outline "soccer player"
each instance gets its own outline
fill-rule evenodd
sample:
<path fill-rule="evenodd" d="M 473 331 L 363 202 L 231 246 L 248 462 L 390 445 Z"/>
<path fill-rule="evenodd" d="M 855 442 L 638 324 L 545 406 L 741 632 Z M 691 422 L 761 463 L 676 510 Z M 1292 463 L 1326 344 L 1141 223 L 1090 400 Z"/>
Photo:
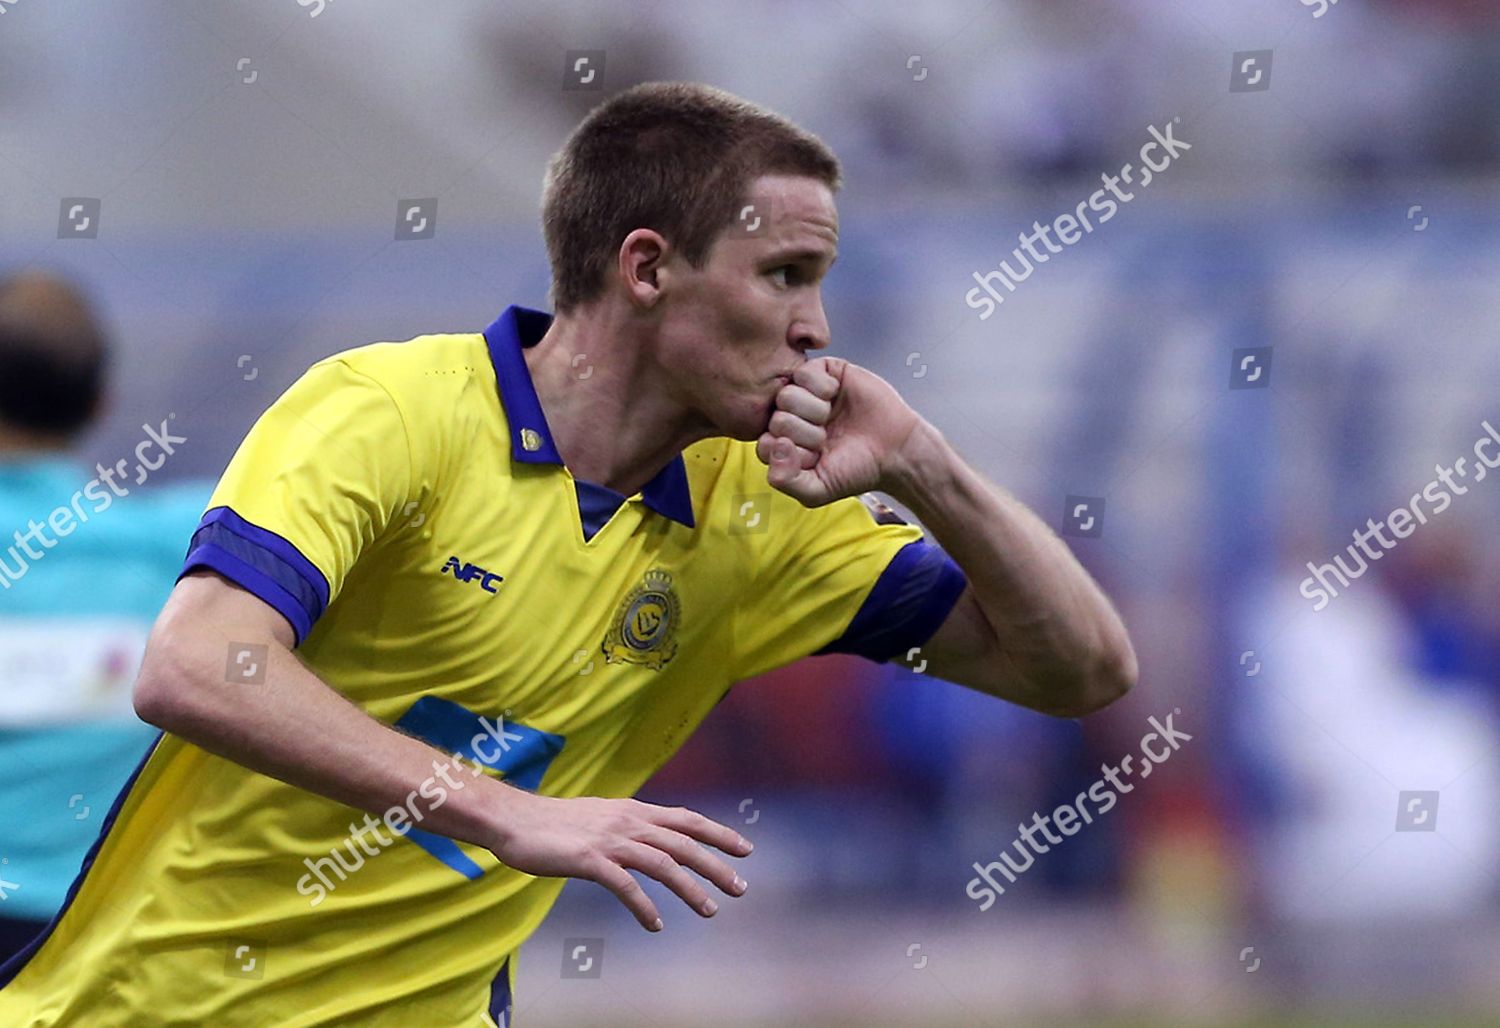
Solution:
<path fill-rule="evenodd" d="M 195 526 L 212 483 L 138 488 L 146 464 L 160 466 L 167 456 L 149 444 L 140 459 L 88 467 L 71 450 L 99 417 L 107 394 L 110 341 L 78 288 L 57 275 L 30 269 L 0 281 L 0 963 L 24 948 L 56 914 L 112 801 L 158 733 L 132 711 L 131 690 L 153 620 L 170 593 L 182 560 L 181 538 Z"/>
<path fill-rule="evenodd" d="M 317 363 L 258 420 L 229 465 L 190 544 L 181 579 L 153 632 L 134 696 L 142 717 L 166 730 L 111 814 L 63 912 L 38 942 L 0 972 L 0 1023 L 122 1025 L 137 1023 L 444 1025 L 509 1022 L 515 953 L 571 876 L 609 888 L 648 931 L 663 921 L 631 871 L 660 880 L 702 917 L 718 909 L 700 878 L 730 897 L 746 892 L 732 859 L 752 849 L 736 831 L 694 812 L 629 799 L 735 682 L 823 651 L 925 660 L 927 672 L 1054 715 L 1081 716 L 1119 697 L 1135 679 L 1135 659 L 1120 618 L 1067 549 L 1032 513 L 973 471 L 885 380 L 843 359 L 815 356 L 831 342 L 819 288 L 836 255 L 838 162 L 822 142 L 775 114 L 703 85 L 653 83 L 627 90 L 593 110 L 550 164 L 542 204 L 555 315 L 511 305 L 483 332 L 432 335 L 352 349 Z M 875 489 L 906 503 L 936 540 L 864 495 Z"/>

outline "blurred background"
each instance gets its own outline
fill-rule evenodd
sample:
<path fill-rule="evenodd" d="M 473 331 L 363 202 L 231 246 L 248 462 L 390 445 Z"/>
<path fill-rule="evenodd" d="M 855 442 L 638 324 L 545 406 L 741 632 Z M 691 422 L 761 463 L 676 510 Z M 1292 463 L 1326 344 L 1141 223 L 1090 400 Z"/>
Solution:
<path fill-rule="evenodd" d="M 120 4 L 3 0 L 0 17 L 0 274 L 43 268 L 79 282 L 114 340 L 110 405 L 76 457 L 110 464 L 165 418 L 186 442 L 140 492 L 209 486 L 255 417 L 316 358 L 365 342 L 482 328 L 510 302 L 545 308 L 548 272 L 537 216 L 545 161 L 592 105 L 641 80 L 702 80 L 777 110 L 824 138 L 845 162 L 840 261 L 824 287 L 837 353 L 884 375 L 978 467 L 1062 532 L 1079 496 L 1096 520 L 1070 544 L 1119 604 L 1141 657 L 1141 684 L 1124 702 L 1084 721 L 1049 720 L 899 666 L 823 656 L 739 685 L 642 795 L 733 823 L 755 841 L 747 896 L 704 923 L 656 888 L 667 931 L 648 937 L 603 889 L 574 881 L 519 961 L 518 1025 L 1500 1024 L 1499 830 L 1500 484 L 1475 481 L 1316 611 L 1298 583 L 1350 545 L 1351 533 L 1405 505 L 1500 421 L 1500 6 L 1483 0 L 1019 0 L 484 3 L 377 0 L 141 0 Z M 982 909 L 965 886 L 1017 838 L 1017 826 L 1084 791 L 1169 713 L 1192 740 Z M 1033 226 L 1072 211 L 1168 124 L 1190 150 L 981 317 L 964 299 Z M 599 978 L 563 977 L 569 940 L 604 939 Z M 399 239 L 398 214 L 419 199 L 435 221 L 425 238 Z M 574 51 L 603 52 L 587 85 L 568 77 Z"/>

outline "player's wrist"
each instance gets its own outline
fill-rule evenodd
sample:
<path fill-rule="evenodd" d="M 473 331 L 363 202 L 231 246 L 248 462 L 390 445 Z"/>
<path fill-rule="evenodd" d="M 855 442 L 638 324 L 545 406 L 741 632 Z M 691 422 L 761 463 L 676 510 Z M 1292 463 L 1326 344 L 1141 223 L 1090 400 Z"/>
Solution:
<path fill-rule="evenodd" d="M 498 853 L 506 847 L 520 834 L 524 832 L 523 822 L 527 820 L 527 812 L 546 799 L 496 779 L 484 779 L 492 786 L 485 790 L 483 805 L 480 814 L 482 839 L 480 843 L 492 852 Z"/>
<path fill-rule="evenodd" d="M 920 417 L 901 444 L 891 451 L 884 464 L 877 488 L 913 510 L 924 496 L 930 495 L 949 467 L 952 451 L 942 433 L 926 419 Z"/>

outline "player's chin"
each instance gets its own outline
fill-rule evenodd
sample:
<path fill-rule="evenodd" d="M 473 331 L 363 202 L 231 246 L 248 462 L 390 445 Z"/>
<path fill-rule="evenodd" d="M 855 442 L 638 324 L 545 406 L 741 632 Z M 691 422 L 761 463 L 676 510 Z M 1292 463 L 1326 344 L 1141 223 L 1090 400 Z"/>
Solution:
<path fill-rule="evenodd" d="M 719 427 L 722 434 L 738 441 L 756 442 L 768 430 L 770 419 L 776 408 L 773 401 L 759 406 L 746 405 L 743 409 L 730 410 L 729 416 L 723 419 Z"/>
<path fill-rule="evenodd" d="M 751 422 L 739 423 L 726 427 L 724 434 L 737 441 L 754 442 L 758 441 L 765 431 L 769 421 L 769 416 L 758 424 Z"/>

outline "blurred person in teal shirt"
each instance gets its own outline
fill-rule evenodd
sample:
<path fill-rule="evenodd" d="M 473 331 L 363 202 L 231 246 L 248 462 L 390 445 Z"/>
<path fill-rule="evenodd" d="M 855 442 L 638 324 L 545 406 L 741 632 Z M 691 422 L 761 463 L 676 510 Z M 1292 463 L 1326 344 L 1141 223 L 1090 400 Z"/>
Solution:
<path fill-rule="evenodd" d="M 101 411 L 108 358 L 108 344 L 82 295 L 60 278 L 28 271 L 0 283 L 0 964 L 42 931 L 61 907 L 112 803 L 158 733 L 134 715 L 130 694 L 150 626 L 167 598 L 213 483 L 173 486 L 147 482 L 184 440 L 143 425 L 143 443 L 117 465 L 88 467 L 69 450 Z"/>

